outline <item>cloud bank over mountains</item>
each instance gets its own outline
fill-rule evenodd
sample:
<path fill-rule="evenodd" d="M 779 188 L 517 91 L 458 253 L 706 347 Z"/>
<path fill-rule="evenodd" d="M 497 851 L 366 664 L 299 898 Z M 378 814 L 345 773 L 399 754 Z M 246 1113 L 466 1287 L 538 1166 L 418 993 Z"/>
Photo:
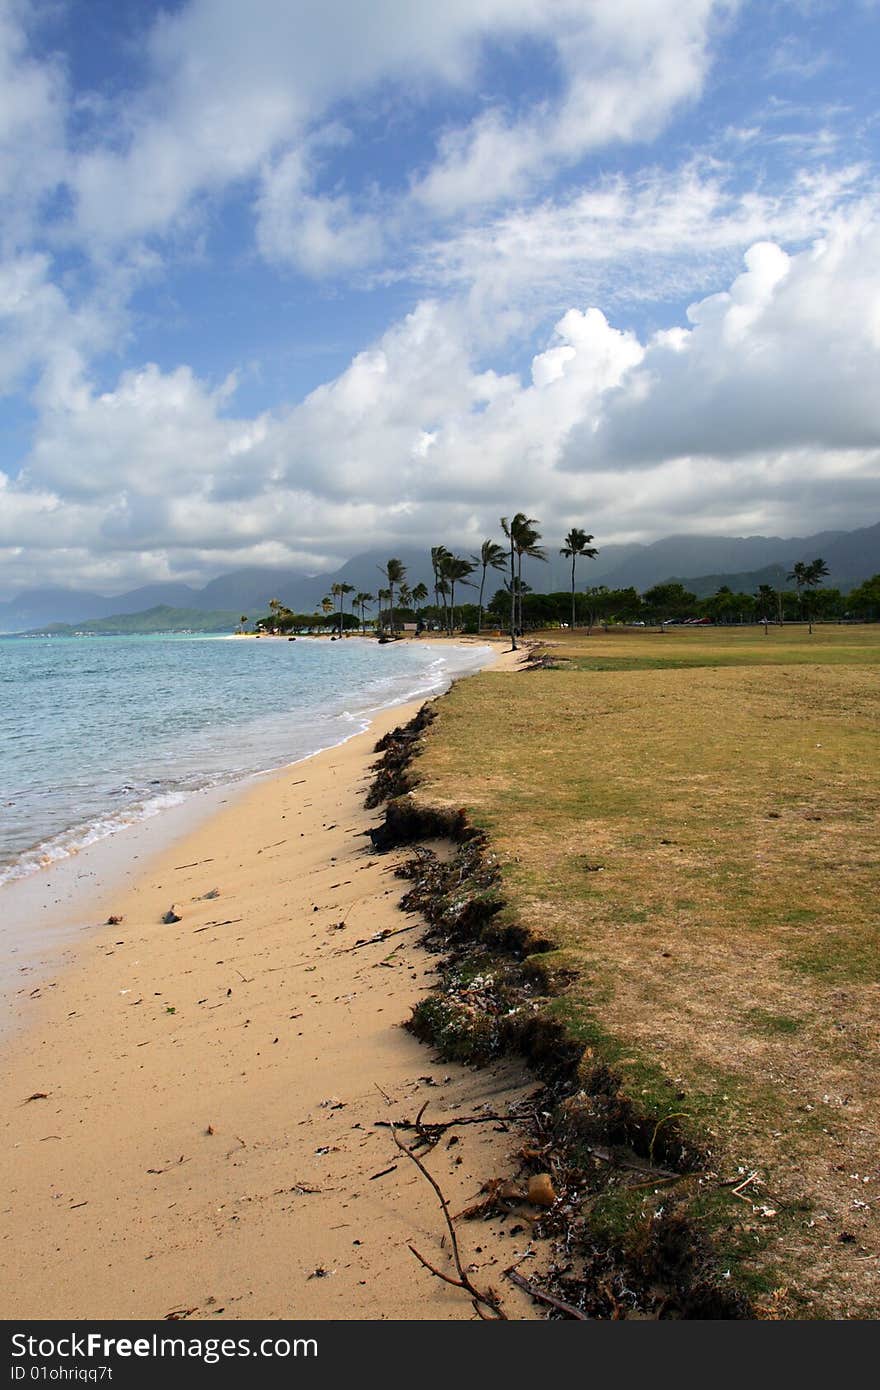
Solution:
<path fill-rule="evenodd" d="M 445 542 L 472 548 L 514 509 L 540 517 L 548 539 L 582 523 L 604 544 L 686 531 L 791 534 L 863 524 L 880 512 L 880 206 L 871 120 L 823 85 L 854 62 L 792 4 L 772 9 L 706 0 L 454 0 L 440 9 L 384 0 L 373 5 L 189 0 L 168 13 L 116 6 L 117 44 L 99 73 L 92 50 L 36 0 L 0 0 L 0 404 L 7 442 L 0 453 L 0 593 L 39 581 L 117 590 L 169 576 L 198 581 L 242 563 L 322 568 L 369 545 Z M 338 367 L 317 380 L 279 381 L 269 354 L 255 362 L 242 325 L 261 316 L 311 364 L 331 337 Z M 748 57 L 763 34 L 768 58 L 757 78 Z M 220 342 L 208 326 L 218 314 L 228 327 Z"/>

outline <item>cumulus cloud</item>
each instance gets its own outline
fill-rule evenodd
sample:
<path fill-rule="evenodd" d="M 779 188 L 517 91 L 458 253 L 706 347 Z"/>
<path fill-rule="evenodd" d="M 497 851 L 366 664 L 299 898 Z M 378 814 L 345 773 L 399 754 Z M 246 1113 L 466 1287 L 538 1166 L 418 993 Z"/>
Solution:
<path fill-rule="evenodd" d="M 110 548 L 199 553 L 217 549 L 237 558 L 263 542 L 296 547 L 299 554 L 347 553 L 400 532 L 427 544 L 443 535 L 464 546 L 497 529 L 497 515 L 522 505 L 556 532 L 580 518 L 605 538 L 683 529 L 797 527 L 812 506 L 852 523 L 859 520 L 880 456 L 880 414 L 875 387 L 880 351 L 880 227 L 862 211 L 795 256 L 772 243 L 756 243 L 729 288 L 692 305 L 685 322 L 641 342 L 635 333 L 616 328 L 597 307 L 568 309 L 533 360 L 527 377 L 485 367 L 474 352 L 468 302 L 426 300 L 299 405 L 249 420 L 234 416 L 234 380 L 212 389 L 187 370 L 124 372 L 112 392 L 86 394 L 45 420 L 20 486 L 5 493 L 44 511 L 61 494 L 102 516 L 97 533 Z"/>
<path fill-rule="evenodd" d="M 860 522 L 876 482 L 880 429 L 876 386 L 880 338 L 880 204 L 868 168 L 853 162 L 743 177 L 740 159 L 722 162 L 714 145 L 656 158 L 646 143 L 701 95 L 734 4 L 716 0 L 449 0 L 442 7 L 392 1 L 289 4 L 284 0 L 193 0 L 143 19 L 139 86 L 116 93 L 72 93 L 60 62 L 28 50 L 29 0 L 0 0 L 0 213 L 0 366 L 0 395 L 20 395 L 34 420 L 30 442 L 0 467 L 0 570 L 5 584 L 54 579 L 115 587 L 178 574 L 194 580 L 245 563 L 324 567 L 368 545 L 445 542 L 472 549 L 516 508 L 540 517 L 550 544 L 572 524 L 586 525 L 603 543 L 688 529 L 793 531 Z M 349 275 L 375 294 L 393 284 L 385 331 L 352 329 L 344 368 L 302 398 L 283 389 L 245 410 L 234 339 L 203 356 L 138 345 L 146 317 L 160 313 L 132 293 L 174 273 L 193 256 L 234 275 L 236 257 L 274 293 L 282 270 L 296 337 L 304 276 L 322 282 L 308 303 L 309 332 L 324 333 L 323 312 Z M 212 264 L 210 239 L 228 208 L 235 226 Z M 198 296 L 185 307 L 187 346 L 198 352 Z M 594 151 L 608 152 L 608 174 L 584 160 Z M 505 86 L 505 61 L 529 74 Z"/>
<path fill-rule="evenodd" d="M 580 448 L 626 466 L 652 466 L 660 459 L 705 455 L 729 459 L 787 449 L 869 450 L 880 445 L 880 400 L 876 388 L 880 349 L 880 226 L 865 210 L 859 210 L 806 250 L 790 256 L 774 243 L 757 243 L 745 255 L 745 269 L 727 290 L 691 305 L 687 330 L 655 336 L 639 366 L 610 397 L 595 429 L 572 438 L 566 456 L 568 466 L 577 468 Z"/>

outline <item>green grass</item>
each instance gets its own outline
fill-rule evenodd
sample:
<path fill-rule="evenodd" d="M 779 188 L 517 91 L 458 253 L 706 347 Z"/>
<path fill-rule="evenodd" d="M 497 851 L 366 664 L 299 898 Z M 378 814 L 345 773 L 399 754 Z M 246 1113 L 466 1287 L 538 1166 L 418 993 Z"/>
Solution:
<path fill-rule="evenodd" d="M 487 829 L 502 863 L 507 912 L 553 941 L 579 978 L 550 1007 L 597 1056 L 614 1064 L 647 1111 L 660 1116 L 676 1105 L 714 1134 L 724 1163 L 754 1167 L 783 1212 L 814 1199 L 825 1214 L 819 1230 L 773 1218 L 767 1237 L 745 1241 L 759 1283 L 771 1248 L 777 1276 L 798 1289 L 798 1309 L 880 1312 L 879 1285 L 834 1237 L 856 1220 L 880 1239 L 874 1207 L 853 1209 L 850 1172 L 868 1172 L 872 1161 L 867 1135 L 880 1128 L 880 1078 L 875 993 L 880 974 L 880 925 L 876 886 L 880 878 L 880 627 L 786 628 L 778 631 L 682 629 L 666 634 L 548 634 L 549 654 L 569 661 L 558 669 L 510 675 L 488 672 L 458 684 L 446 698 L 418 766 L 423 798 L 467 806 L 473 820 Z"/>
<path fill-rule="evenodd" d="M 564 657 L 575 669 L 587 671 L 619 671 L 685 669 L 708 667 L 787 665 L 877 665 L 880 661 L 880 651 L 871 627 L 838 625 L 816 626 L 811 636 L 802 625 L 771 626 L 766 637 L 762 627 L 672 628 L 637 633 L 616 631 L 546 635 L 553 653 Z"/>

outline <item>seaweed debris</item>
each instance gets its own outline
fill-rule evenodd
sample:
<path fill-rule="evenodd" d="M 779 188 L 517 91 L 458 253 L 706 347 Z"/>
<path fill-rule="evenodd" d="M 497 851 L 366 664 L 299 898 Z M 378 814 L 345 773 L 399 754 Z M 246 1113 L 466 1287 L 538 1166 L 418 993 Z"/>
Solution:
<path fill-rule="evenodd" d="M 554 967 L 554 943 L 520 924 L 504 899 L 501 870 L 485 833 L 469 824 L 466 810 L 425 805 L 415 797 L 411 764 L 435 712 L 424 706 L 414 720 L 385 738 L 368 805 L 386 804 L 384 822 L 370 833 L 377 851 L 412 844 L 415 852 L 394 871 L 412 884 L 401 901 L 403 911 L 421 914 L 427 925 L 422 944 L 443 956 L 438 985 L 417 1003 L 406 1026 L 446 1058 L 479 1066 L 503 1054 L 520 1053 L 543 1084 L 538 1098 L 517 1116 L 526 1140 L 520 1151 L 521 1172 L 548 1174 L 556 1196 L 552 1206 L 531 1221 L 535 1235 L 552 1239 L 554 1254 L 542 1299 L 550 1317 L 621 1318 L 750 1318 L 755 1311 L 720 1258 L 709 1232 L 727 1195 L 713 1166 L 712 1147 L 684 1113 L 664 1111 L 628 1091 L 624 1077 L 581 1042 L 547 1008 L 572 976 Z M 489 1195 L 461 1217 L 474 1220 L 506 1210 L 508 1183 L 487 1185 Z M 442 859 L 420 842 L 442 836 L 457 846 L 451 858 Z"/>
<path fill-rule="evenodd" d="M 375 745 L 374 752 L 383 756 L 373 767 L 375 776 L 367 793 L 365 805 L 371 809 L 410 790 L 413 785 L 408 767 L 418 750 L 418 745 L 425 731 L 436 717 L 436 711 L 426 702 L 409 722 L 386 733 Z"/>

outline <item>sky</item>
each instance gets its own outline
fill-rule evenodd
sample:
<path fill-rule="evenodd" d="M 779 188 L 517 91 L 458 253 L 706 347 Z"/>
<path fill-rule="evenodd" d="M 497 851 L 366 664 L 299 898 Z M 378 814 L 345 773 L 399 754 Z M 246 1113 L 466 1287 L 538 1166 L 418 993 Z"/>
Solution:
<path fill-rule="evenodd" d="M 160 579 L 200 582 L 241 565 L 286 565 L 315 573 L 367 549 L 442 543 L 463 554 L 500 535 L 499 517 L 524 510 L 554 549 L 574 524 L 605 545 L 682 533 L 801 536 L 880 520 L 880 4 L 875 0 L 416 0 L 0 0 L 0 599 L 45 583 L 112 593 Z"/>

